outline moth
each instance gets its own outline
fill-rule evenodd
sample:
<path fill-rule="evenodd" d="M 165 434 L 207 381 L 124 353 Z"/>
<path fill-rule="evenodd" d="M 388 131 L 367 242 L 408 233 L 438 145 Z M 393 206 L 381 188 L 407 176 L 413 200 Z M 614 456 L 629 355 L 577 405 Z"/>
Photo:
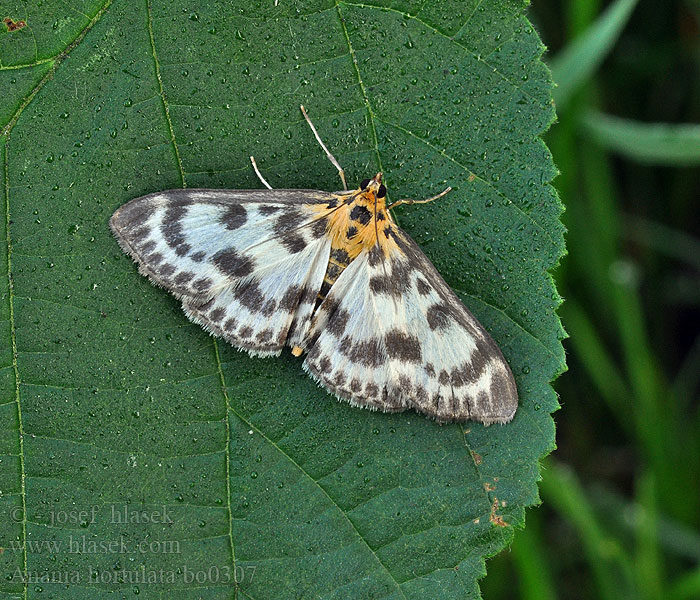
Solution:
<path fill-rule="evenodd" d="M 113 214 L 109 224 L 122 249 L 135 260 L 141 273 L 176 296 L 190 319 L 254 357 L 279 355 L 286 344 L 295 356 L 306 354 L 302 367 L 328 391 L 355 406 L 395 413 L 411 408 L 440 422 L 475 420 L 488 424 L 509 422 L 514 416 L 518 401 L 516 383 L 499 347 L 446 283 L 415 242 L 397 226 L 389 211 L 399 205 L 433 201 L 447 193 L 450 188 L 428 200 L 400 200 L 388 205 L 381 172 L 348 191 L 343 170 L 325 146 L 302 105 L 301 110 L 318 142 L 339 172 L 344 189 L 337 192 L 302 189 L 271 189 L 251 156 L 253 167 L 267 190 L 177 189 L 149 194 L 126 203 Z"/>

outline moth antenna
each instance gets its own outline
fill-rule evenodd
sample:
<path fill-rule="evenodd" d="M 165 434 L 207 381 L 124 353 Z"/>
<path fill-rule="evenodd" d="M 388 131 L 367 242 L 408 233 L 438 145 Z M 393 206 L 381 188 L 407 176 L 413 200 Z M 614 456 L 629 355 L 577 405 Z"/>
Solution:
<path fill-rule="evenodd" d="M 309 117 L 303 105 L 299 105 L 304 117 L 311 129 L 317 141 L 321 146 L 328 158 L 336 168 L 342 181 L 344 190 L 348 190 L 346 182 L 344 170 L 335 158 L 330 152 L 322 140 L 315 127 Z"/>
<path fill-rule="evenodd" d="M 273 189 L 265 179 L 260 172 L 253 156 L 250 156 L 250 159 L 255 172 L 257 176 L 266 188 L 271 189 Z"/>
<path fill-rule="evenodd" d="M 421 204 L 431 202 L 440 198 L 450 192 L 452 188 L 448 186 L 447 188 L 440 193 L 434 196 L 427 199 L 421 200 L 405 199 L 401 199 L 395 202 L 388 206 L 389 210 L 403 204 Z"/>

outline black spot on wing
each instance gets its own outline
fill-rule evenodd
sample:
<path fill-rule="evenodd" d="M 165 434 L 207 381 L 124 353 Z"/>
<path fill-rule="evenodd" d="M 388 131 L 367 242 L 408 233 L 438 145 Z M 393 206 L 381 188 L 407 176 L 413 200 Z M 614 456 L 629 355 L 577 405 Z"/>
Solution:
<path fill-rule="evenodd" d="M 337 338 L 341 338 L 343 335 L 350 319 L 350 313 L 344 309 L 338 308 L 330 317 L 326 327 L 327 331 Z"/>
<path fill-rule="evenodd" d="M 295 208 L 290 210 L 285 210 L 275 221 L 273 230 L 284 247 L 292 254 L 300 252 L 306 247 L 306 243 L 301 235 L 296 231 L 304 222 L 304 216 L 300 210 Z"/>
<path fill-rule="evenodd" d="M 331 361 L 328 357 L 324 356 L 318 361 L 318 365 L 320 370 L 325 373 L 329 373 L 331 371 L 332 365 Z"/>
<path fill-rule="evenodd" d="M 487 358 L 478 346 L 473 352 L 470 358 L 470 362 L 466 362 L 452 370 L 450 374 L 450 380 L 453 387 L 457 388 L 474 382 L 479 379 L 486 367 Z"/>
<path fill-rule="evenodd" d="M 272 329 L 268 328 L 266 328 L 262 330 L 257 334 L 256 339 L 258 342 L 263 343 L 269 341 L 272 337 L 272 333 L 273 333 Z"/>
<path fill-rule="evenodd" d="M 166 242 L 175 252 L 180 257 L 186 256 L 191 249 L 190 245 L 186 243 L 184 233 L 182 229 L 182 220 L 186 213 L 190 202 L 189 200 L 179 200 L 171 202 L 165 212 L 161 225 L 161 233 Z"/>
<path fill-rule="evenodd" d="M 290 253 L 294 254 L 298 253 L 302 251 L 306 248 L 306 243 L 301 235 L 294 233 L 296 234 L 291 234 L 283 235 L 279 238 L 282 244 Z"/>
<path fill-rule="evenodd" d="M 357 234 L 358 231 L 356 227 L 352 226 L 351 226 L 347 229 L 346 233 L 346 237 L 349 239 L 353 237 Z"/>
<path fill-rule="evenodd" d="M 158 269 L 158 272 L 161 276 L 168 277 L 173 274 L 176 270 L 175 266 L 171 264 L 167 263 L 163 263 Z"/>
<path fill-rule="evenodd" d="M 339 344 L 339 348 L 340 352 L 353 362 L 372 367 L 377 367 L 385 363 L 386 359 L 386 354 L 379 339 L 373 338 L 368 340 L 356 341 L 349 336 L 344 336 Z"/>
<path fill-rule="evenodd" d="M 151 251 L 155 249 L 156 245 L 156 242 L 152 240 L 149 241 L 141 245 L 140 250 L 143 256 L 144 255 L 148 255 Z"/>
<path fill-rule="evenodd" d="M 435 392 L 431 399 L 432 406 L 431 410 L 431 414 L 438 415 L 441 408 L 439 408 L 443 398 L 440 392 Z"/>
<path fill-rule="evenodd" d="M 189 282 L 195 275 L 195 273 L 188 271 L 183 271 L 178 273 L 176 277 L 174 278 L 174 282 L 179 285 L 183 285 Z"/>
<path fill-rule="evenodd" d="M 234 288 L 233 296 L 245 307 L 251 312 L 260 312 L 264 302 L 264 297 L 259 285 L 256 281 L 252 280 Z"/>
<path fill-rule="evenodd" d="M 210 320 L 214 322 L 218 322 L 221 321 L 226 314 L 226 310 L 225 309 L 221 307 L 216 307 L 218 308 L 213 309 L 210 314 L 209 316 Z"/>
<path fill-rule="evenodd" d="M 418 291 L 420 295 L 425 296 L 431 293 L 432 288 L 424 279 L 419 277 L 416 282 L 416 286 Z"/>
<path fill-rule="evenodd" d="M 187 303 L 191 308 L 203 313 L 207 311 L 215 304 L 216 298 L 213 297 L 203 303 L 198 303 L 192 300 Z"/>
<path fill-rule="evenodd" d="M 312 236 L 314 239 L 318 239 L 326 235 L 328 228 L 328 217 L 322 217 L 315 220 L 311 228 Z"/>
<path fill-rule="evenodd" d="M 239 204 L 233 204 L 228 206 L 221 216 L 219 221 L 226 229 L 233 230 L 238 229 L 247 222 L 247 212 L 245 208 Z"/>
<path fill-rule="evenodd" d="M 298 285 L 291 285 L 285 292 L 279 302 L 279 309 L 290 312 L 294 312 L 299 304 L 303 293 L 303 288 Z"/>
<path fill-rule="evenodd" d="M 146 225 L 142 225 L 134 229 L 133 229 L 128 237 L 129 241 L 133 246 L 138 247 L 150 236 L 151 232 L 151 228 Z"/>
<path fill-rule="evenodd" d="M 230 275 L 241 278 L 251 274 L 255 267 L 255 263 L 251 258 L 240 255 L 234 248 L 231 248 L 217 252 L 212 258 L 214 264 L 218 267 L 220 271 L 227 275 Z"/>
<path fill-rule="evenodd" d="M 269 317 L 276 311 L 277 307 L 277 302 L 273 299 L 268 299 L 262 308 L 262 313 L 264 316 Z"/>
<path fill-rule="evenodd" d="M 258 208 L 259 213 L 264 216 L 268 216 L 277 213 L 281 208 L 280 206 L 268 205 L 263 205 Z"/>
<path fill-rule="evenodd" d="M 431 330 L 443 330 L 449 327 L 450 323 L 452 320 L 451 312 L 448 306 L 443 304 L 435 304 L 428 309 L 426 314 L 429 326 L 430 326 Z"/>
<path fill-rule="evenodd" d="M 394 329 L 385 334 L 384 338 L 387 354 L 391 357 L 406 362 L 411 362 L 416 363 L 421 362 L 422 353 L 421 352 L 421 345 L 419 339 L 415 336 L 403 331 Z"/>
<path fill-rule="evenodd" d="M 200 291 L 204 291 L 212 286 L 213 282 L 210 278 L 206 277 L 201 278 L 196 280 L 191 284 L 196 290 Z"/>
<path fill-rule="evenodd" d="M 371 382 L 366 383 L 364 391 L 366 396 L 369 398 L 376 398 L 379 394 L 379 389 L 377 385 Z"/>
<path fill-rule="evenodd" d="M 517 407 L 518 399 L 517 388 L 513 377 L 509 369 L 504 373 L 497 373 L 492 377 L 490 389 L 490 394 L 495 402 L 497 411 L 501 421 L 506 420 L 510 420 Z"/>
<path fill-rule="evenodd" d="M 368 251 L 368 261 L 369 265 L 373 267 L 376 266 L 384 260 L 384 254 L 378 244 L 376 244 Z"/>
<path fill-rule="evenodd" d="M 281 235 L 288 233 L 303 224 L 304 218 L 300 210 L 294 209 L 285 210 L 276 220 L 273 228 L 276 234 Z"/>
<path fill-rule="evenodd" d="M 413 385 L 409 377 L 405 374 L 400 374 L 398 378 L 398 389 L 400 390 L 400 394 L 406 396 L 410 396 L 412 392 Z"/>
<path fill-rule="evenodd" d="M 309 287 L 305 286 L 303 289 L 301 302 L 307 304 L 311 304 L 315 302 L 317 296 L 317 292 L 313 289 Z"/>
<path fill-rule="evenodd" d="M 412 269 L 408 263 L 402 260 L 394 259 L 391 264 L 391 270 L 389 274 L 384 275 L 375 275 L 371 277 L 369 282 L 370 288 L 375 294 L 384 294 L 399 298 L 403 297 L 407 292 L 410 286 L 410 273 Z"/>

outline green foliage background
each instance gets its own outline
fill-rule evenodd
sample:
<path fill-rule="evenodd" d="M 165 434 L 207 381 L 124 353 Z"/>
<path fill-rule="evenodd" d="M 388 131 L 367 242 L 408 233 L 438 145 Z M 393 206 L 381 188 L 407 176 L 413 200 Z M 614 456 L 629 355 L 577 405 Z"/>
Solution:
<path fill-rule="evenodd" d="M 2 451 L 0 475 L 0 597 L 96 598 L 137 595 L 148 598 L 476 598 L 485 558 L 504 548 L 524 521 L 524 508 L 538 502 L 539 459 L 553 448 L 556 397 L 548 383 L 564 369 L 561 326 L 555 313 L 560 301 L 548 272 L 563 254 L 561 207 L 550 184 L 556 169 L 540 136 L 554 120 L 550 73 L 540 60 L 544 46 L 523 13 L 525 2 L 292 2 L 170 3 L 85 0 L 74 5 L 6 2 L 2 11 L 28 26 L 0 33 L 1 169 L 4 202 L 2 270 Z M 303 102 L 352 183 L 382 169 L 392 197 L 426 197 L 450 184 L 456 190 L 441 203 L 402 209 L 397 217 L 503 348 L 521 391 L 516 419 L 505 427 L 441 426 L 411 414 L 389 416 L 352 409 L 318 389 L 288 353 L 278 360 L 250 359 L 187 322 L 176 301 L 141 278 L 108 233 L 107 221 L 114 209 L 132 197 L 171 187 L 259 187 L 247 159 L 252 153 L 272 186 L 337 189 L 337 176 L 303 122 L 297 106 Z M 123 509 L 159 514 L 149 522 L 117 522 Z M 98 551 L 102 544 L 116 541 L 119 551 Z"/>
<path fill-rule="evenodd" d="M 574 0 L 563 2 L 537 0 L 529 13 L 550 50 L 559 123 L 545 136 L 561 173 L 555 182 L 566 207 L 568 256 L 555 276 L 565 301 L 560 311 L 566 330 L 569 371 L 556 382 L 563 408 L 557 415 L 559 449 L 543 469 L 542 508 L 528 513 L 526 530 L 517 533 L 510 553 L 503 553 L 488 564 L 489 573 L 482 585 L 485 598 L 554 599 L 700 599 L 700 335 L 700 168 L 700 4 L 695 0 L 676 0 L 669 2 Z"/>

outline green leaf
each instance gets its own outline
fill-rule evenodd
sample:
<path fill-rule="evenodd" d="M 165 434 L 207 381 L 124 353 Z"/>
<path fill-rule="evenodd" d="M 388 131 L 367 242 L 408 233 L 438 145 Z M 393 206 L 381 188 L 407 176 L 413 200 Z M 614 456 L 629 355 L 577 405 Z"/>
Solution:
<path fill-rule="evenodd" d="M 694 124 L 645 123 L 621 118 L 595 111 L 589 111 L 582 120 L 583 131 L 596 142 L 606 148 L 638 162 L 649 164 L 680 166 L 700 165 L 700 125 Z"/>
<path fill-rule="evenodd" d="M 557 107 L 560 111 L 564 109 L 573 95 L 595 72 L 613 47 L 637 4 L 638 0 L 615 0 L 588 29 L 584 32 L 552 59 L 551 63 L 553 78 L 557 85 L 554 96 Z"/>
<path fill-rule="evenodd" d="M 485 559 L 510 543 L 513 527 L 523 526 L 525 508 L 537 502 L 538 459 L 553 449 L 556 397 L 548 382 L 564 369 L 563 332 L 555 311 L 560 301 L 548 273 L 563 253 L 561 206 L 549 183 L 556 172 L 540 135 L 554 119 L 549 72 L 539 59 L 544 48 L 523 13 L 525 2 L 393 2 L 390 8 L 345 2 L 213 3 L 83 2 L 76 5 L 8 6 L 6 13 L 26 20 L 30 36 L 1 33 L 1 96 L 14 99 L 3 123 L 2 173 L 7 253 L 3 253 L 1 382 L 4 411 L 0 478 L 2 522 L 0 596 L 100 598 L 140 593 L 141 598 L 475 598 Z M 415 414 L 385 415 L 352 408 L 318 389 L 288 352 L 278 359 L 251 359 L 187 321 L 177 301 L 143 279 L 109 234 L 108 219 L 116 208 L 134 196 L 183 185 L 235 188 L 259 187 L 247 157 L 253 153 L 272 186 L 337 189 L 340 182 L 298 112 L 302 102 L 353 184 L 382 169 L 392 198 L 426 197 L 451 184 L 456 191 L 435 204 L 401 208 L 396 216 L 501 346 L 516 376 L 521 407 L 507 426 L 439 425 Z M 119 522 L 124 510 L 161 514 L 147 522 Z"/>

